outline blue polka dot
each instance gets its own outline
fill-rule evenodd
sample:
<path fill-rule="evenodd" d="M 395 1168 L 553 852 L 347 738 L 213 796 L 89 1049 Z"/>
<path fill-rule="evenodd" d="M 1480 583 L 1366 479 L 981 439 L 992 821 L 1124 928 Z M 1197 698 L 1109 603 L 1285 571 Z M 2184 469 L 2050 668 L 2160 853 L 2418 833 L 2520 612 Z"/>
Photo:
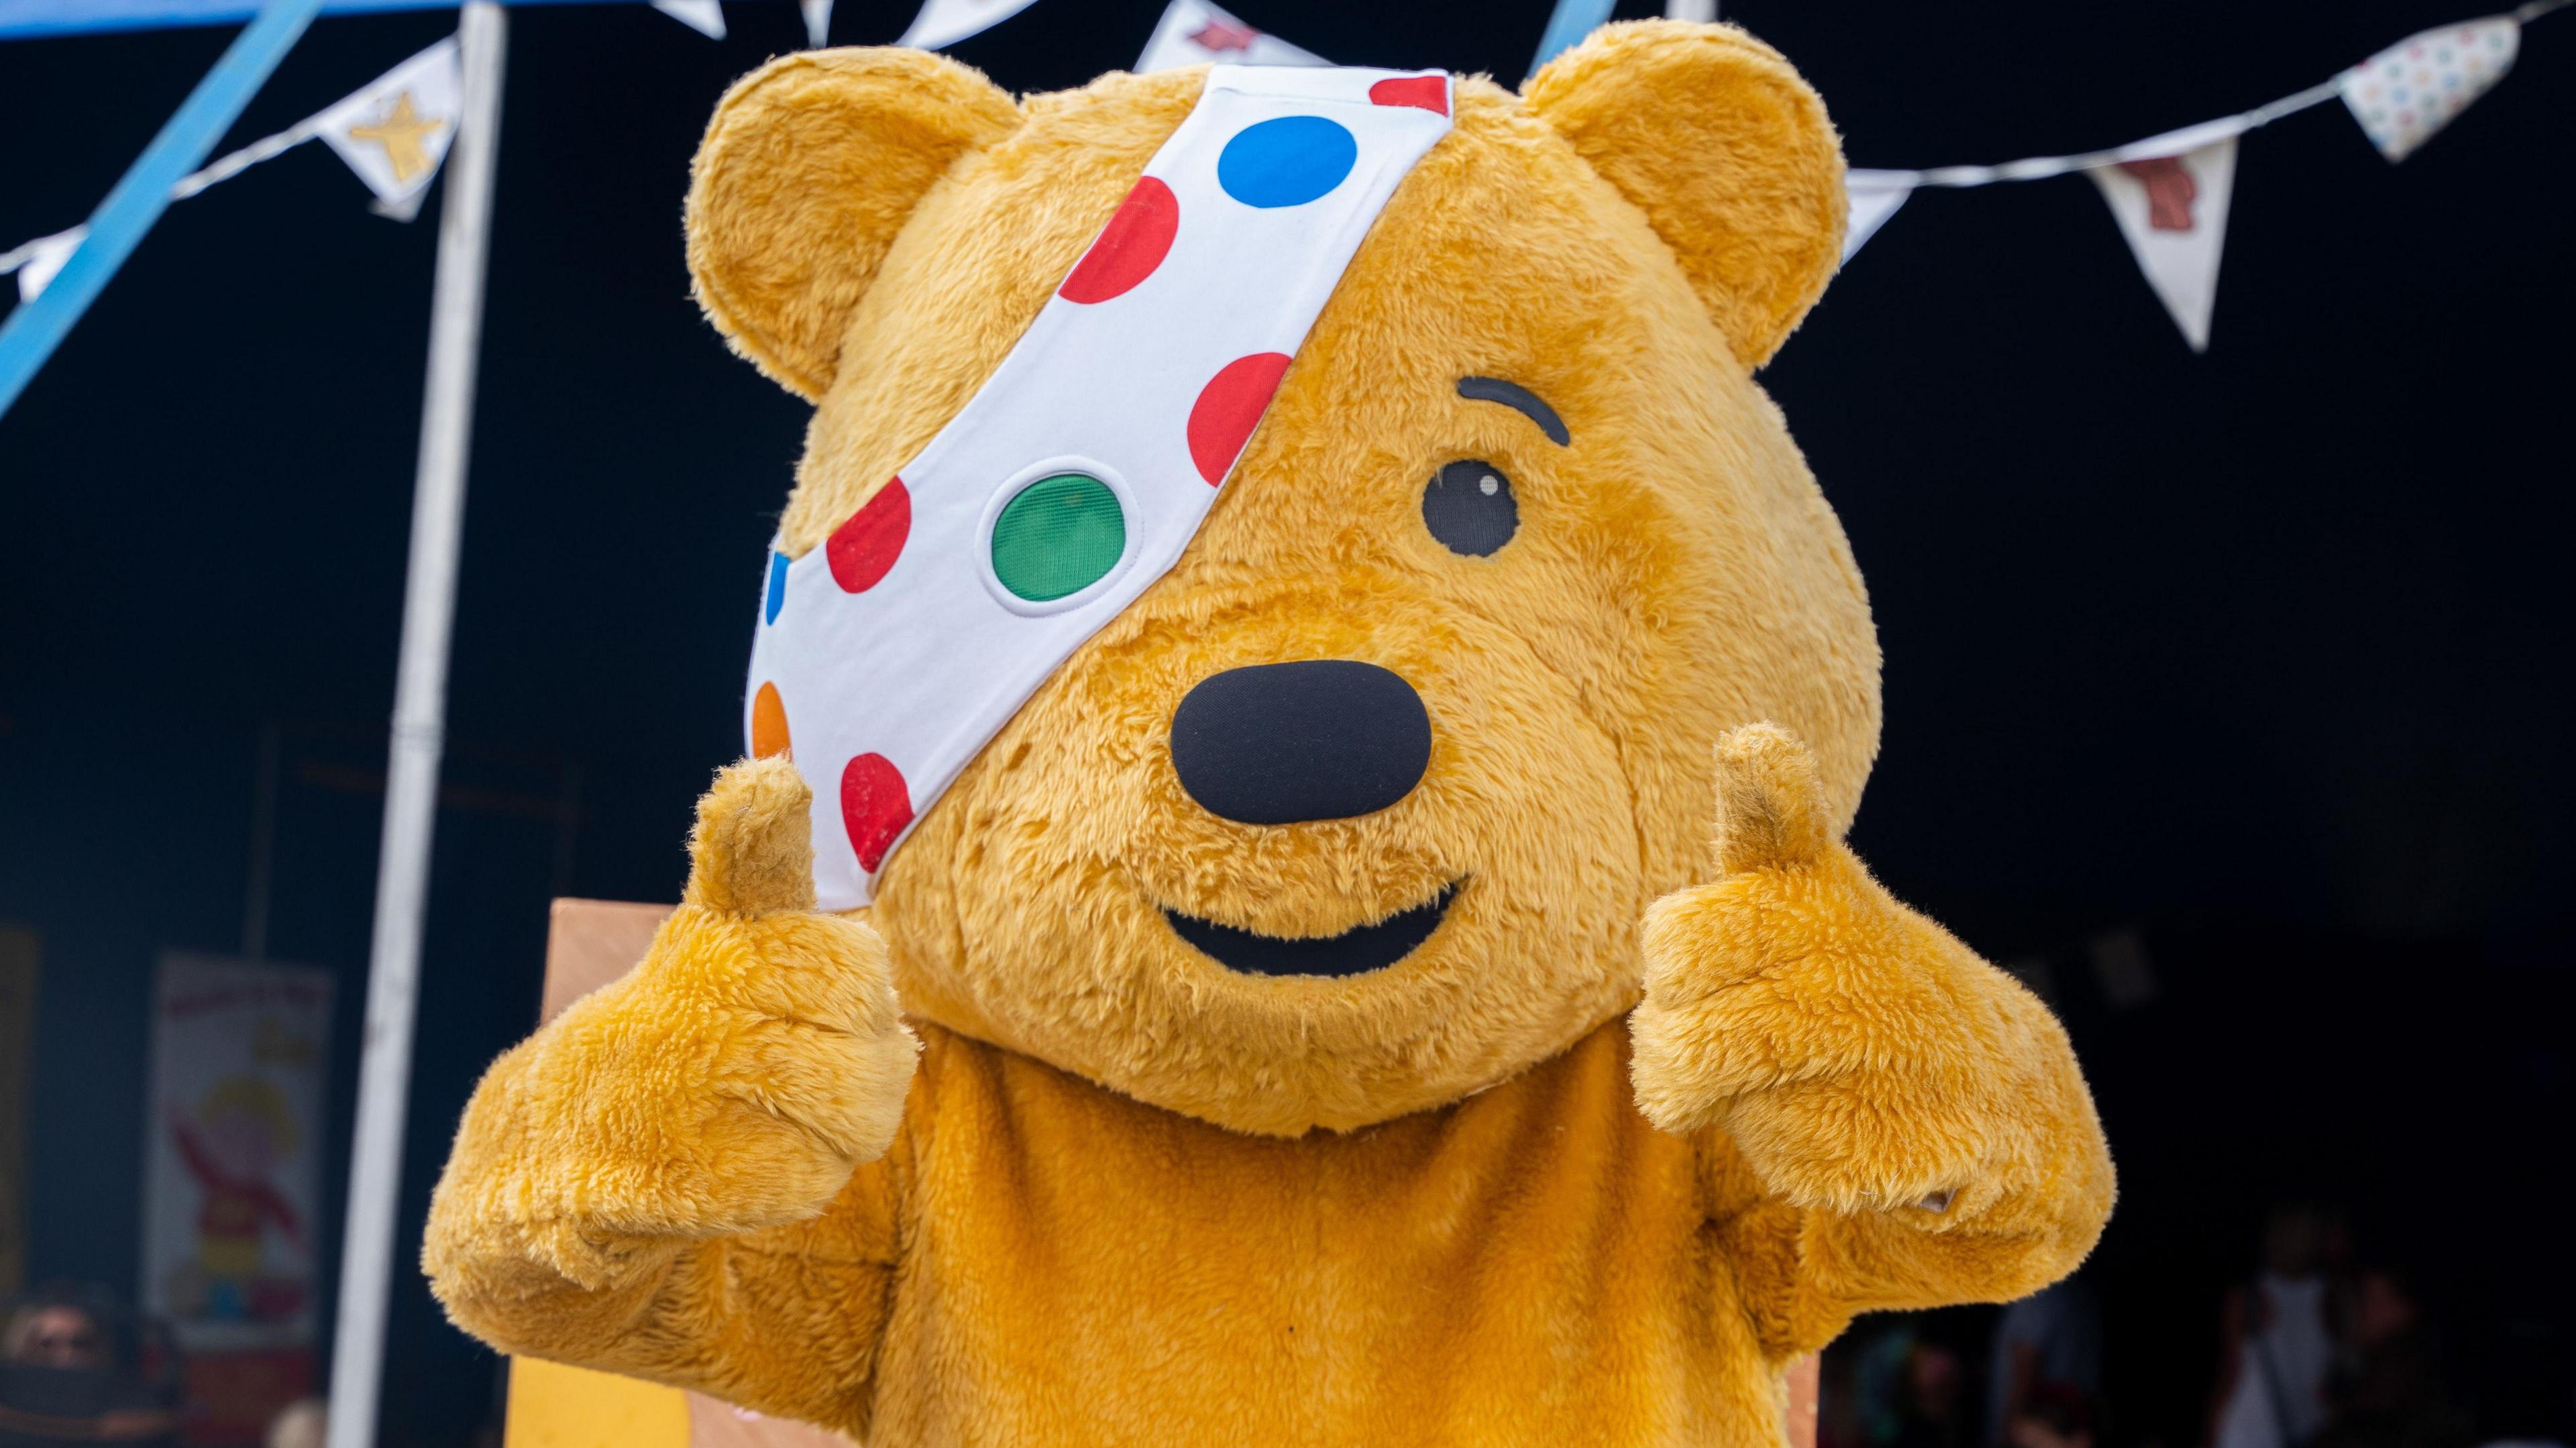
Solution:
<path fill-rule="evenodd" d="M 775 623 L 784 607 L 789 561 L 784 554 L 773 551 L 771 555 L 764 604 L 764 619 L 766 623 Z"/>
<path fill-rule="evenodd" d="M 1327 195 L 1349 175 L 1358 156 L 1354 136 L 1339 123 L 1319 116 L 1290 116 L 1267 120 L 1245 128 L 1228 141 L 1218 160 L 1218 179 L 1226 194 L 1253 207 L 1276 208 L 1303 205 Z"/>

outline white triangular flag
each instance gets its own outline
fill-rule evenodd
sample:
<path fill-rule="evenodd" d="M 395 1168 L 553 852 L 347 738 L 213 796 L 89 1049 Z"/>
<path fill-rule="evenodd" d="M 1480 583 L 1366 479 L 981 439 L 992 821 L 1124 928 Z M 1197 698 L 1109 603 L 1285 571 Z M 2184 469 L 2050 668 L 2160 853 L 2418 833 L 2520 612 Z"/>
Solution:
<path fill-rule="evenodd" d="M 696 30 L 712 39 L 723 40 L 728 35 L 719 0 L 652 0 L 652 8 Z"/>
<path fill-rule="evenodd" d="M 437 172 L 453 139 L 462 101 L 462 84 L 457 45 L 453 39 L 434 45 L 307 122 L 376 195 L 380 212 L 407 217 Z"/>
<path fill-rule="evenodd" d="M 29 242 L 22 248 L 23 258 L 17 269 L 17 286 L 22 302 L 35 300 L 58 273 L 86 237 L 87 227 L 83 225 Z"/>
<path fill-rule="evenodd" d="M 807 32 L 809 48 L 821 48 L 827 45 L 834 0 L 799 0 L 799 7 Z"/>
<path fill-rule="evenodd" d="M 2194 351 L 2207 349 L 2236 161 L 2237 137 L 2228 134 L 2190 149 L 2156 154 L 2154 141 L 2123 148 L 2128 158 L 2086 171 L 2103 194 L 2144 275 L 2168 309 Z"/>
<path fill-rule="evenodd" d="M 1911 196 L 1915 184 L 1900 173 L 1856 169 L 1847 171 L 1845 177 L 1848 213 L 1842 259 L 1846 264 L 1856 254 Z"/>
<path fill-rule="evenodd" d="M 2520 26 L 2512 16 L 2500 15 L 2420 33 L 2383 51 L 2340 76 L 2340 94 L 2365 134 L 2391 163 L 2402 161 L 2501 80 L 2517 57 Z"/>
<path fill-rule="evenodd" d="M 1032 0 L 927 0 L 910 26 L 897 41 L 896 45 L 936 50 L 971 36 L 1025 9 Z"/>
<path fill-rule="evenodd" d="M 1253 27 L 1206 0 L 1171 0 L 1134 69 L 1138 74 L 1204 63 L 1221 63 L 1262 66 L 1325 66 L 1332 62 Z"/>

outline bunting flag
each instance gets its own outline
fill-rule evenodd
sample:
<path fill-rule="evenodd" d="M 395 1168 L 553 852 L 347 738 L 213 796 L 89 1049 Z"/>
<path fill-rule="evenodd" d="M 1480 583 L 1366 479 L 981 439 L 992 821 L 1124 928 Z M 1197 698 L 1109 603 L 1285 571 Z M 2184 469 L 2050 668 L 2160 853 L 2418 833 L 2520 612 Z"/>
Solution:
<path fill-rule="evenodd" d="M 2345 73 L 2339 81 L 2340 95 L 2369 139 L 2391 163 L 2401 162 L 2494 86 L 2512 66 L 2519 48 L 2520 26 L 2515 16 L 2501 15 L 2420 33 L 2383 51 Z"/>
<path fill-rule="evenodd" d="M 2238 134 L 2222 126 L 2216 139 L 2204 139 L 2202 127 L 2122 148 L 2139 154 L 2086 170 L 2101 192 L 2145 276 L 2196 353 L 2207 349 L 2236 161 Z"/>
<path fill-rule="evenodd" d="M 719 0 L 651 0 L 651 7 L 717 41 L 727 38 L 727 27 Z M 834 0 L 797 0 L 809 48 L 820 48 L 827 44 Z"/>
<path fill-rule="evenodd" d="M 727 29 L 719 0 L 651 0 L 652 8 L 715 40 L 727 39 Z"/>
<path fill-rule="evenodd" d="M 29 242 L 0 260 L 14 264 L 21 301 L 33 301 L 58 273 L 87 235 L 88 228 L 84 225 Z"/>
<path fill-rule="evenodd" d="M 1332 62 L 1253 27 L 1206 0 L 1170 0 L 1134 69 L 1138 74 L 1204 63 L 1224 63 L 1259 66 L 1325 66 Z"/>
<path fill-rule="evenodd" d="M 432 46 L 306 123 L 375 194 L 378 212 L 399 219 L 411 219 L 452 144 L 464 95 L 459 50 L 451 39 Z"/>
<path fill-rule="evenodd" d="M 1911 196 L 1915 184 L 1902 173 L 1851 168 L 1844 177 L 1849 211 L 1841 259 L 1847 263 Z"/>
<path fill-rule="evenodd" d="M 895 45 L 938 50 L 978 33 L 1026 8 L 1032 0 L 928 0 Z"/>
<path fill-rule="evenodd" d="M 185 199 L 312 139 L 322 139 L 375 194 L 374 210 L 395 219 L 410 220 L 448 152 L 462 104 L 462 76 L 456 41 L 451 36 L 418 53 L 343 100 L 291 128 L 232 152 L 186 177 L 170 189 L 173 200 Z M 14 271 L 22 302 L 39 296 L 88 234 L 85 225 L 33 240 L 0 255 L 0 275 Z"/>

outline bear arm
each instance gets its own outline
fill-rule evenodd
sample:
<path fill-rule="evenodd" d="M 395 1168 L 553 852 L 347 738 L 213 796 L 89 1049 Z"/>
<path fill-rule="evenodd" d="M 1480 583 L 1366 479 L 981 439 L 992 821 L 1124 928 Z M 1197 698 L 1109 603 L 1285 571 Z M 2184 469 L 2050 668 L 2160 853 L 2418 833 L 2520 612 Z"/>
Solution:
<path fill-rule="evenodd" d="M 900 1204 L 913 1153 L 909 1129 L 900 1131 L 886 1156 L 856 1167 L 819 1217 L 734 1231 L 648 1227 L 626 1220 L 639 1205 L 572 1207 L 583 1182 L 604 1199 L 624 1173 L 612 1163 L 588 1161 L 535 1106 L 546 1094 L 534 1078 L 547 1037 L 593 1004 L 589 1000 L 497 1061 L 473 1096 L 432 1204 L 422 1259 L 434 1293 L 458 1328 L 500 1350 L 702 1391 L 762 1412 L 854 1430 L 865 1422 L 901 1242 Z M 805 1344 L 798 1354 L 777 1351 L 782 1340 Z"/>
<path fill-rule="evenodd" d="M 1851 1120 L 1857 1110 L 1896 1132 L 1957 1142 L 1973 1165 L 1944 1191 L 1884 1206 L 1818 1201 L 1811 1186 L 1763 1180 L 1724 1129 L 1697 1132 L 1710 1181 L 1738 1203 L 1717 1226 L 1744 1305 L 1766 1350 L 1783 1358 L 1820 1350 L 1860 1312 L 2014 1300 L 2073 1272 L 2098 1240 L 2114 1203 L 2114 1172 L 2098 1116 L 2064 1031 L 2041 1003 L 2002 972 L 1972 959 L 1967 985 L 2013 1024 L 2016 1063 L 1989 1063 L 1990 1079 L 2017 1079 L 2021 1089 L 1993 1097 L 1887 1099 L 1854 1083 L 1823 1097 L 1780 1101 L 1805 1121 Z M 1953 1036 L 1949 1050 L 1975 1055 L 1976 1042 Z M 1762 1121 L 1763 1134 L 1778 1145 L 1779 1121 Z M 1879 1133 L 1865 1129 L 1850 1133 L 1863 1141 Z"/>

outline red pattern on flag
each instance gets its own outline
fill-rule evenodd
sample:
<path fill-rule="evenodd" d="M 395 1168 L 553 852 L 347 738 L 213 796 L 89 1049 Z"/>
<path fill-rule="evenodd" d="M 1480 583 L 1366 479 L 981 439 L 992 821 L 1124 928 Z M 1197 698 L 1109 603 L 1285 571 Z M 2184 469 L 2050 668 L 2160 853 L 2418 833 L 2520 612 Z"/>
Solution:
<path fill-rule="evenodd" d="M 1261 37 L 1262 32 L 1242 23 L 1221 19 L 1212 19 L 1187 37 L 1191 42 L 1210 52 L 1248 51 L 1253 41 Z"/>
<path fill-rule="evenodd" d="M 2187 232 L 2196 228 L 2194 208 L 2198 195 L 2198 183 L 2179 157 L 2168 156 L 2118 163 L 2121 170 L 2143 183 L 2149 204 L 2149 225 L 2153 230 Z"/>

